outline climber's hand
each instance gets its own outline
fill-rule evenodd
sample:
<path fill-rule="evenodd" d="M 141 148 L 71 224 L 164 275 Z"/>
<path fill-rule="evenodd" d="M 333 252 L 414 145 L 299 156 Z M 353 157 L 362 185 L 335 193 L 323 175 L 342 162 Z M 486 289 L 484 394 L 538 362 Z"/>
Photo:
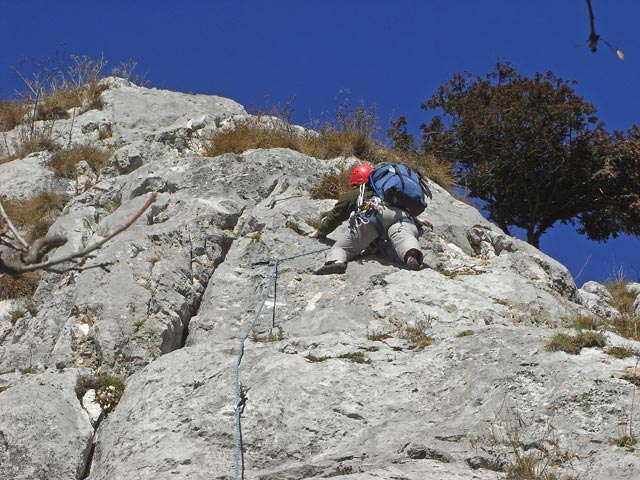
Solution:
<path fill-rule="evenodd" d="M 424 227 L 433 230 L 433 226 L 427 219 L 423 218 L 417 218 L 416 220 Z"/>
<path fill-rule="evenodd" d="M 308 235 L 310 239 L 311 238 L 319 238 L 320 236 L 320 235 L 317 229 L 316 229 Z"/>

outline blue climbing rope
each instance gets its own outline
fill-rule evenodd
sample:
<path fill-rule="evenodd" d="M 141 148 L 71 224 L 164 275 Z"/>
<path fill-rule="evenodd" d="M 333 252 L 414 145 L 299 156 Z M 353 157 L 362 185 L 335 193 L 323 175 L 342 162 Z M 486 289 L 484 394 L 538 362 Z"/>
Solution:
<path fill-rule="evenodd" d="M 273 287 L 277 285 L 278 266 L 281 262 L 295 259 L 326 251 L 329 247 L 278 259 L 272 259 L 267 262 L 258 262 L 257 264 L 268 264 L 273 266 L 272 271 L 263 290 L 262 298 L 258 306 L 255 317 L 240 340 L 239 349 L 235 370 L 235 453 L 234 457 L 235 463 L 235 480 L 244 480 L 244 466 L 241 423 L 241 416 L 246 400 L 246 391 L 242 386 L 239 376 L 240 372 L 240 366 L 244 353 L 246 340 L 250 335 L 258 321 L 264 307 Z M 275 287 L 274 290 L 274 317 L 271 323 L 275 323 Z"/>

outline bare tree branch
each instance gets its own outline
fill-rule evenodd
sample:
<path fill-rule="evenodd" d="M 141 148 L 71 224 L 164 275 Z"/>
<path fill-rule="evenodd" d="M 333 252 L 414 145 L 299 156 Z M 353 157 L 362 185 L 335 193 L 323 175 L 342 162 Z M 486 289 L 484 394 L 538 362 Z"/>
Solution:
<path fill-rule="evenodd" d="M 591 0 L 586 0 L 588 8 L 590 24 L 590 34 L 588 39 L 590 50 L 595 53 L 597 51 L 598 41 L 602 41 L 606 45 L 608 46 L 610 50 L 616 54 L 620 60 L 624 60 L 624 55 L 622 51 L 618 48 L 614 46 L 604 39 L 601 38 L 595 31 L 595 18 L 591 4 Z"/>
<path fill-rule="evenodd" d="M 13 234 L 15 239 L 19 241 L 25 251 L 29 250 L 29 244 L 24 240 L 15 227 L 6 213 L 2 205 L 2 202 L 0 202 L 0 214 Z"/>
<path fill-rule="evenodd" d="M 590 23 L 590 33 L 588 41 L 589 41 L 590 50 L 593 52 L 597 52 L 597 43 L 600 37 L 600 36 L 596 34 L 595 29 L 595 19 L 591 3 L 591 0 L 586 0 L 587 5 L 588 7 Z"/>
<path fill-rule="evenodd" d="M 21 263 L 5 261 L 0 257 L 0 271 L 13 276 L 18 276 L 24 273 L 39 270 L 43 270 L 58 273 L 62 273 L 73 270 L 85 270 L 89 268 L 105 268 L 110 264 L 106 263 L 90 266 L 84 266 L 83 263 L 89 258 L 91 253 L 99 249 L 107 242 L 133 225 L 156 199 L 156 194 L 154 191 L 149 197 L 141 209 L 122 226 L 112 231 L 104 238 L 80 251 L 55 259 L 48 260 L 44 262 L 28 264 L 33 261 L 37 262 L 51 249 L 66 243 L 67 239 L 61 236 L 56 236 L 46 237 L 40 241 L 36 241 L 33 246 L 26 245 L 29 253 Z M 64 263 L 77 261 L 75 259 L 81 259 L 81 265 L 61 269 L 55 269 L 51 267 Z"/>
<path fill-rule="evenodd" d="M 23 258 L 23 263 L 27 265 L 33 264 L 40 261 L 48 252 L 67 243 L 67 239 L 63 236 L 56 235 L 50 236 L 36 240 L 29 249 L 29 253 Z"/>

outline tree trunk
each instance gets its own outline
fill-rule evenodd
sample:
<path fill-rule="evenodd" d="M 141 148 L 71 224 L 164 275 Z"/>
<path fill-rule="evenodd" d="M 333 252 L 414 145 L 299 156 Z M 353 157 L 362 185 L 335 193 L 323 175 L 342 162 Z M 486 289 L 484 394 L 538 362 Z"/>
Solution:
<path fill-rule="evenodd" d="M 528 230 L 527 233 L 527 242 L 533 246 L 539 249 L 539 243 L 541 235 L 541 233 L 534 230 Z"/>

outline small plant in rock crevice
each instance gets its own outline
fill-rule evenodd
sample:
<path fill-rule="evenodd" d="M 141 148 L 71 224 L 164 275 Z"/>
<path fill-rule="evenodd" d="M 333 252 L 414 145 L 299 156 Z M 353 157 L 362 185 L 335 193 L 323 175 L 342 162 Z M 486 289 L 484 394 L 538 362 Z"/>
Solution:
<path fill-rule="evenodd" d="M 627 413 L 623 411 L 621 416 L 626 416 L 625 427 L 620 437 L 610 439 L 609 444 L 632 450 L 638 441 L 633 429 L 636 395 L 640 377 L 638 370 L 638 365 L 640 362 L 640 358 L 637 358 L 634 366 L 624 369 L 629 373 L 622 377 L 623 379 L 628 381 L 633 385 L 632 390 L 629 410 L 627 415 Z"/>
<path fill-rule="evenodd" d="M 370 360 L 366 358 L 363 352 L 354 352 L 352 353 L 348 353 L 340 355 L 335 358 L 348 360 L 354 363 L 365 364 L 371 364 Z"/>
<path fill-rule="evenodd" d="M 367 359 L 363 352 L 361 351 L 359 352 L 351 352 L 339 355 L 334 357 L 332 356 L 317 356 L 310 354 L 305 357 L 309 362 L 314 363 L 320 363 L 332 359 L 340 359 L 349 361 L 354 363 L 363 364 L 371 364 L 371 360 Z"/>
<path fill-rule="evenodd" d="M 310 354 L 305 357 L 309 362 L 314 363 L 320 363 L 330 359 L 334 357 L 326 356 L 318 356 L 311 354 Z"/>
<path fill-rule="evenodd" d="M 295 233 L 299 235 L 303 235 L 305 234 L 304 230 L 302 230 L 298 223 L 292 220 L 288 220 L 285 225 L 288 228 L 294 231 Z"/>
<path fill-rule="evenodd" d="M 628 289 L 629 282 L 625 281 L 607 282 L 605 285 L 612 297 L 612 306 L 620 312 L 620 316 L 609 319 L 606 322 L 614 328 L 615 332 L 624 337 L 633 340 L 640 341 L 640 315 L 636 314 L 634 310 L 634 304 L 637 294 Z"/>
<path fill-rule="evenodd" d="M 460 338 L 468 336 L 474 335 L 474 331 L 472 330 L 463 330 L 465 331 L 458 332 L 455 336 L 456 338 Z"/>
<path fill-rule="evenodd" d="M 267 332 L 259 333 L 254 330 L 251 336 L 251 340 L 256 343 L 271 343 L 283 340 L 285 338 L 284 331 L 281 326 L 276 326 L 275 329 L 271 329 Z"/>
<path fill-rule="evenodd" d="M 623 436 L 609 440 L 609 444 L 619 447 L 628 449 L 632 449 L 636 445 L 638 441 L 636 437 L 628 435 L 623 435 Z"/>
<path fill-rule="evenodd" d="M 251 240 L 251 243 L 258 243 L 261 241 L 262 235 L 262 230 L 257 230 L 252 233 L 249 236 Z"/>
<path fill-rule="evenodd" d="M 27 312 L 24 308 L 18 307 L 13 309 L 8 312 L 7 317 L 13 327 L 20 319 L 24 318 L 27 313 Z"/>
<path fill-rule="evenodd" d="M 78 399 L 81 400 L 87 391 L 93 389 L 96 393 L 96 400 L 103 410 L 107 414 L 113 411 L 117 406 L 125 390 L 125 383 L 123 379 L 110 375 L 105 374 L 94 376 L 79 376 L 76 383 L 76 394 Z"/>
<path fill-rule="evenodd" d="M 602 328 L 604 324 L 598 317 L 592 316 L 578 316 L 570 319 L 570 326 L 578 330 L 598 330 Z"/>
<path fill-rule="evenodd" d="M 472 447 L 483 450 L 490 455 L 491 459 L 486 461 L 486 467 L 492 470 L 505 472 L 505 480 L 579 480 L 580 476 L 562 473 L 558 470 L 579 456 L 575 453 L 562 449 L 553 424 L 553 408 L 549 418 L 533 422 L 529 422 L 514 409 L 503 405 L 497 415 L 496 419 L 489 423 L 489 432 L 487 436 L 473 438 L 471 442 Z"/>
<path fill-rule="evenodd" d="M 409 342 L 409 349 L 419 351 L 433 344 L 434 340 L 427 332 L 432 323 L 432 317 L 427 317 L 410 324 L 402 319 L 391 318 L 387 320 L 396 328 L 386 331 L 381 330 L 377 331 L 367 332 L 367 339 L 371 341 L 383 341 L 396 335 L 400 338 Z"/>
<path fill-rule="evenodd" d="M 640 352 L 634 348 L 630 346 L 611 346 L 606 349 L 605 353 L 615 358 L 622 359 L 628 358 L 632 356 L 640 356 Z"/>
<path fill-rule="evenodd" d="M 161 261 L 161 257 L 158 255 L 153 255 L 149 257 L 145 260 L 152 266 L 155 266 L 157 263 Z"/>
<path fill-rule="evenodd" d="M 607 282 L 605 283 L 605 287 L 612 297 L 612 306 L 623 315 L 631 315 L 635 312 L 633 306 L 638 294 L 628 289 L 629 282 L 622 280 L 623 281 Z"/>
<path fill-rule="evenodd" d="M 371 333 L 367 333 L 367 339 L 371 341 L 382 341 L 388 339 L 392 337 L 395 330 L 393 331 L 385 331 L 387 332 L 380 330 L 382 331 L 372 331 Z"/>
<path fill-rule="evenodd" d="M 606 344 L 606 339 L 603 333 L 591 331 L 581 331 L 574 335 L 562 333 L 555 334 L 545 345 L 545 349 L 550 352 L 561 351 L 574 355 L 578 355 L 583 348 L 603 348 Z"/>
<path fill-rule="evenodd" d="M 133 324 L 135 331 L 136 332 L 137 332 L 145 325 L 146 321 L 145 319 L 138 319 L 140 320 L 136 320 Z"/>
<path fill-rule="evenodd" d="M 430 317 L 416 321 L 413 325 L 404 325 L 401 329 L 400 337 L 412 343 L 410 347 L 418 351 L 432 344 L 434 340 L 432 337 L 427 334 L 427 330 L 431 327 L 432 319 Z"/>
<path fill-rule="evenodd" d="M 114 212 L 119 209 L 122 204 L 122 199 L 121 195 L 117 195 L 105 208 L 106 212 L 110 214 Z"/>
<path fill-rule="evenodd" d="M 605 283 L 605 287 L 611 296 L 611 306 L 617 310 L 620 315 L 611 317 L 603 317 L 595 315 L 585 316 L 579 316 L 569 319 L 568 326 L 581 330 L 585 330 L 594 331 L 604 329 L 610 330 L 625 338 L 632 340 L 640 341 L 640 315 L 636 314 L 634 310 L 634 302 L 638 295 L 628 288 L 629 282 L 620 279 L 618 280 Z"/>

